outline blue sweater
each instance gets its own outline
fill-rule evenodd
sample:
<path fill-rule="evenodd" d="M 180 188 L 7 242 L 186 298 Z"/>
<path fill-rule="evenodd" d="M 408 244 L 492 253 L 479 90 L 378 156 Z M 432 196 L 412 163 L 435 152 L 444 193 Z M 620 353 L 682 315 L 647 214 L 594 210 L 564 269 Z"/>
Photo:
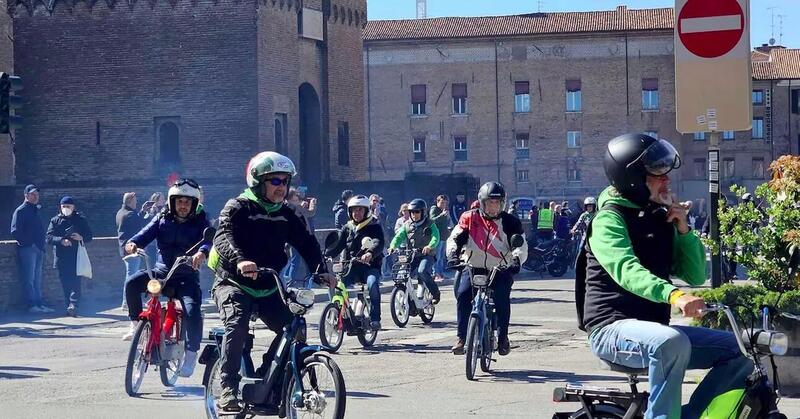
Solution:
<path fill-rule="evenodd" d="M 128 241 L 135 243 L 140 248 L 144 248 L 154 240 L 156 241 L 160 256 L 160 262 L 169 268 L 173 265 L 176 259 L 204 238 L 203 231 L 210 226 L 204 211 L 179 224 L 171 214 L 162 212 L 157 216 L 152 218 L 149 224 Z M 199 249 L 207 255 L 211 246 L 211 242 L 204 242 Z"/>
<path fill-rule="evenodd" d="M 39 217 L 39 210 L 37 206 L 27 202 L 23 202 L 13 213 L 10 231 L 11 235 L 18 243 L 19 247 L 27 247 L 35 244 L 40 250 L 44 251 L 45 245 L 45 230 L 42 221 Z"/>

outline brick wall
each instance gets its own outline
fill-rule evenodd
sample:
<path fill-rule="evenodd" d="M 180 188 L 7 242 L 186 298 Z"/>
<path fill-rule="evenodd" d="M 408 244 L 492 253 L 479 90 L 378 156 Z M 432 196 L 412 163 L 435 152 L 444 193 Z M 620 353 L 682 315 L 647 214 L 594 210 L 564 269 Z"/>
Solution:
<path fill-rule="evenodd" d="M 14 73 L 13 56 L 13 41 L 14 36 L 12 20 L 11 16 L 7 12 L 7 0 L 0 0 L 0 33 L 5 35 L 0 37 L 0 72 Z M 6 134 L 0 134 L 0 187 L 14 185 L 15 181 L 14 174 L 14 157 L 13 148 L 10 137 Z"/>

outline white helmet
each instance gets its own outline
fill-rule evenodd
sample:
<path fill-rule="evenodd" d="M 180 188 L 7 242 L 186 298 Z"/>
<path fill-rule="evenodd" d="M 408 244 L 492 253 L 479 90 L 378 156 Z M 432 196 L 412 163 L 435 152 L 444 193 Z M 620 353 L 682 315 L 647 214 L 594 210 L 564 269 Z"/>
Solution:
<path fill-rule="evenodd" d="M 253 188 L 259 186 L 266 175 L 274 173 L 285 173 L 291 177 L 296 176 L 297 172 L 294 163 L 287 157 L 275 152 L 269 151 L 256 154 L 249 162 L 246 171 L 247 186 Z"/>
<path fill-rule="evenodd" d="M 592 197 L 586 197 L 584 201 L 584 206 L 589 205 L 595 205 L 596 207 L 597 203 L 596 198 Z"/>
<path fill-rule="evenodd" d="M 168 191 L 168 206 L 171 213 L 175 214 L 174 210 L 175 208 L 175 200 L 179 197 L 186 197 L 192 199 L 192 206 L 190 214 L 194 214 L 197 208 L 202 193 L 197 182 L 191 179 L 179 179 L 172 185 Z"/>
<path fill-rule="evenodd" d="M 369 198 L 364 195 L 356 195 L 351 198 L 347 203 L 348 215 L 352 221 L 352 214 L 351 210 L 356 207 L 364 207 L 366 210 L 366 214 L 365 218 L 369 218 L 371 215 L 370 208 L 371 210 L 371 204 Z"/>

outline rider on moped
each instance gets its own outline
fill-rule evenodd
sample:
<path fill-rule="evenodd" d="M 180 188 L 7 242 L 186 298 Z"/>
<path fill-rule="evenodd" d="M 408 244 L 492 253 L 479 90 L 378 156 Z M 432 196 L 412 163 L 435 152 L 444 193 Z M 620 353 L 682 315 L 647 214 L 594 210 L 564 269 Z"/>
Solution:
<path fill-rule="evenodd" d="M 440 297 L 440 291 L 432 276 L 432 271 L 435 255 L 435 251 L 440 241 L 440 232 L 437 226 L 428 216 L 427 205 L 423 199 L 414 199 L 407 205 L 411 218 L 405 222 L 390 243 L 389 250 L 390 254 L 407 241 L 410 249 L 418 251 L 421 255 L 415 258 L 415 262 L 418 276 L 425 284 L 431 294 L 433 304 L 438 304 Z"/>

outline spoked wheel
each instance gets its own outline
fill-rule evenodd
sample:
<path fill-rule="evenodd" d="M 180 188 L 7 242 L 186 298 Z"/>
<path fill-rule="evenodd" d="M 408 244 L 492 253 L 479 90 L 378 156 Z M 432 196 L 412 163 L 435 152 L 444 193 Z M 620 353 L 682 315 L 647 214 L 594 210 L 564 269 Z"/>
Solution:
<path fill-rule="evenodd" d="M 208 375 L 209 376 L 204 388 L 205 408 L 207 419 L 219 419 L 219 410 L 217 406 L 217 402 L 222 392 L 220 377 L 221 363 L 221 358 L 218 358 L 213 364 Z"/>
<path fill-rule="evenodd" d="M 395 287 L 391 293 L 390 304 L 390 310 L 393 321 L 399 327 L 405 327 L 410 319 L 409 309 L 408 294 L 404 288 Z"/>
<path fill-rule="evenodd" d="M 490 371 L 492 359 L 493 349 L 493 335 L 490 324 L 492 322 L 487 321 L 484 329 L 482 343 L 482 347 L 480 361 L 480 366 L 482 371 L 486 373 Z"/>
<path fill-rule="evenodd" d="M 370 326 L 368 325 L 356 336 L 364 348 L 373 346 L 377 338 L 378 330 L 372 330 Z M 363 315 L 366 322 L 369 323 L 370 315 L 370 304 L 368 301 L 364 301 L 364 306 Z"/>
<path fill-rule="evenodd" d="M 424 296 L 423 300 L 427 302 L 427 306 L 420 310 L 419 313 L 421 319 L 424 324 L 429 324 L 432 322 L 435 312 L 435 306 L 432 302 L 432 296 L 430 290 L 426 288 L 424 291 Z"/>
<path fill-rule="evenodd" d="M 147 347 L 151 334 L 151 327 L 149 322 L 145 320 L 140 320 L 132 339 L 126 367 L 125 380 L 125 390 L 128 395 L 132 397 L 138 395 L 143 378 L 149 364 L 152 353 L 147 353 Z"/>
<path fill-rule="evenodd" d="M 185 357 L 185 351 L 186 335 L 185 330 L 183 327 L 182 320 L 179 316 L 175 323 L 175 327 L 180 331 L 181 340 L 175 344 L 177 345 L 185 346 L 181 350 L 181 355 L 179 359 L 175 360 L 162 360 L 159 369 L 161 381 L 164 386 L 171 387 L 176 384 L 179 376 L 179 371 L 182 369 Z"/>
<path fill-rule="evenodd" d="M 293 374 L 290 378 L 285 396 L 286 417 L 290 419 L 307 418 L 323 418 L 340 419 L 344 418 L 346 405 L 346 394 L 345 383 L 341 371 L 335 362 L 331 359 L 316 353 L 305 360 L 305 366 L 299 374 L 302 384 L 302 392 Z"/>
<path fill-rule="evenodd" d="M 344 335 L 344 332 L 339 323 L 340 312 L 341 308 L 335 303 L 331 302 L 323 309 L 319 324 L 319 328 L 320 340 L 323 347 L 332 352 L 338 351 L 342 344 Z"/>
<path fill-rule="evenodd" d="M 481 345 L 478 327 L 479 327 L 477 316 L 471 316 L 468 325 L 466 339 L 465 353 L 466 377 L 469 380 L 474 380 L 474 378 L 479 356 L 480 358 Z"/>

